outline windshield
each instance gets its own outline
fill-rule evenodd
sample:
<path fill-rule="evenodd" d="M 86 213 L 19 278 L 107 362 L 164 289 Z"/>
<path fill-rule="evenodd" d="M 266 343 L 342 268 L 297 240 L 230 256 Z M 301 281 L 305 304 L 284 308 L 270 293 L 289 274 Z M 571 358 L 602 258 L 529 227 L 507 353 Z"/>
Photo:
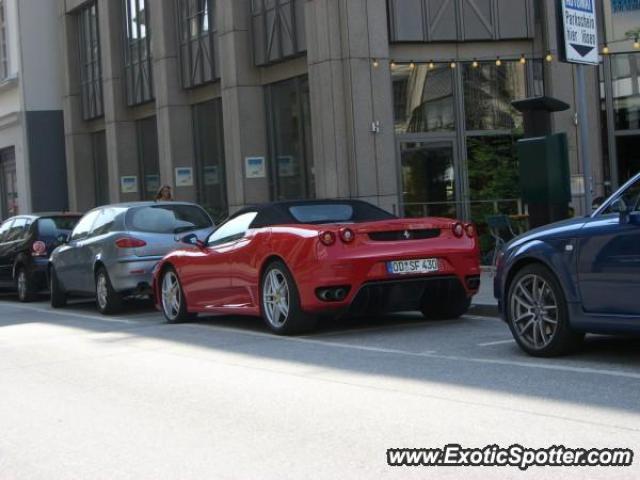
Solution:
<path fill-rule="evenodd" d="M 397 218 L 391 214 L 372 205 L 365 203 L 349 203 L 313 204 L 306 204 L 296 205 L 289 207 L 289 211 L 296 221 L 300 223 L 311 224 L 350 223 L 355 223 L 386 220 Z"/>
<path fill-rule="evenodd" d="M 610 199 L 608 205 L 598 212 L 599 215 L 603 215 L 615 213 L 619 213 L 619 205 L 616 205 L 618 199 L 621 203 L 622 207 L 631 211 L 637 211 L 640 201 L 640 179 L 639 179 L 626 186 L 626 188 Z"/>
<path fill-rule="evenodd" d="M 178 205 L 163 205 L 134 208 L 127 213 L 126 222 L 128 230 L 149 233 L 174 234 L 197 230 L 211 228 L 213 224 L 210 218 L 203 209 L 195 205 Z"/>

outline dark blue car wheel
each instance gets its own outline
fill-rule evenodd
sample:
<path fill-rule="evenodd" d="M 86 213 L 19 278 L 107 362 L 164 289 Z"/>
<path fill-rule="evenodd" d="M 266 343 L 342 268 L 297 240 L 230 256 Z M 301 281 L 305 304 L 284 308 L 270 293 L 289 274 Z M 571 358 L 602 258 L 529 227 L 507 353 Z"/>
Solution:
<path fill-rule="evenodd" d="M 530 355 L 542 357 L 549 357 L 561 355 L 571 352 L 579 345 L 585 334 L 571 330 L 566 300 L 563 291 L 555 276 L 548 268 L 539 264 L 534 264 L 525 267 L 517 273 L 510 284 L 506 300 L 507 320 L 512 333 L 519 346 Z"/>

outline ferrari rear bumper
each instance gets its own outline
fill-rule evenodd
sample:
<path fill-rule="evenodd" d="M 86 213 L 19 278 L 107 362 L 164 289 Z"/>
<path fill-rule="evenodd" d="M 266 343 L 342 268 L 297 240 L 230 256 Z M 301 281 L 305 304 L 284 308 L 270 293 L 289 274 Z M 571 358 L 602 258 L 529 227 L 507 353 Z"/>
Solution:
<path fill-rule="evenodd" d="M 420 310 L 425 301 L 446 303 L 453 298 L 469 299 L 478 292 L 480 285 L 480 269 L 477 252 L 451 249 L 427 253 L 423 250 L 419 251 L 396 253 L 388 253 L 384 255 L 345 255 L 341 257 L 324 259 L 302 272 L 297 271 L 296 280 L 303 310 L 314 313 L 331 312 L 395 312 Z M 438 262 L 438 272 L 414 274 L 393 274 L 387 266 L 396 259 L 419 259 L 422 258 L 436 258 Z"/>
<path fill-rule="evenodd" d="M 356 294 L 347 311 L 351 314 L 362 314 L 385 313 L 405 311 L 417 311 L 421 309 L 423 302 L 427 295 L 431 298 L 448 298 L 450 292 L 458 292 L 464 296 L 464 289 L 457 277 L 453 276 L 403 279 L 369 282 L 365 283 Z"/>

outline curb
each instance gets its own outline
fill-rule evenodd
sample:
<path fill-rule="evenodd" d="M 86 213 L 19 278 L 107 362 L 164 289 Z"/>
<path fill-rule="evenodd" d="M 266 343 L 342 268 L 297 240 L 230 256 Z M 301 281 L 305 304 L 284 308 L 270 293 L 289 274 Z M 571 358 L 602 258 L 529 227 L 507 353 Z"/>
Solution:
<path fill-rule="evenodd" d="M 474 315 L 500 318 L 500 314 L 497 305 L 479 304 L 472 304 L 468 314 Z"/>

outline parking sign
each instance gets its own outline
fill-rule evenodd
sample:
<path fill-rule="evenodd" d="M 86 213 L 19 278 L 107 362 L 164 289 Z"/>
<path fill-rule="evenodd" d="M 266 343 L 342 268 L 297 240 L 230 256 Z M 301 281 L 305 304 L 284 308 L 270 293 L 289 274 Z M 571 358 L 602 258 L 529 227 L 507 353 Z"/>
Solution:
<path fill-rule="evenodd" d="M 563 18 L 566 62 L 595 65 L 599 64 L 598 36 L 597 22 L 595 0 L 561 0 L 561 13 Z"/>

